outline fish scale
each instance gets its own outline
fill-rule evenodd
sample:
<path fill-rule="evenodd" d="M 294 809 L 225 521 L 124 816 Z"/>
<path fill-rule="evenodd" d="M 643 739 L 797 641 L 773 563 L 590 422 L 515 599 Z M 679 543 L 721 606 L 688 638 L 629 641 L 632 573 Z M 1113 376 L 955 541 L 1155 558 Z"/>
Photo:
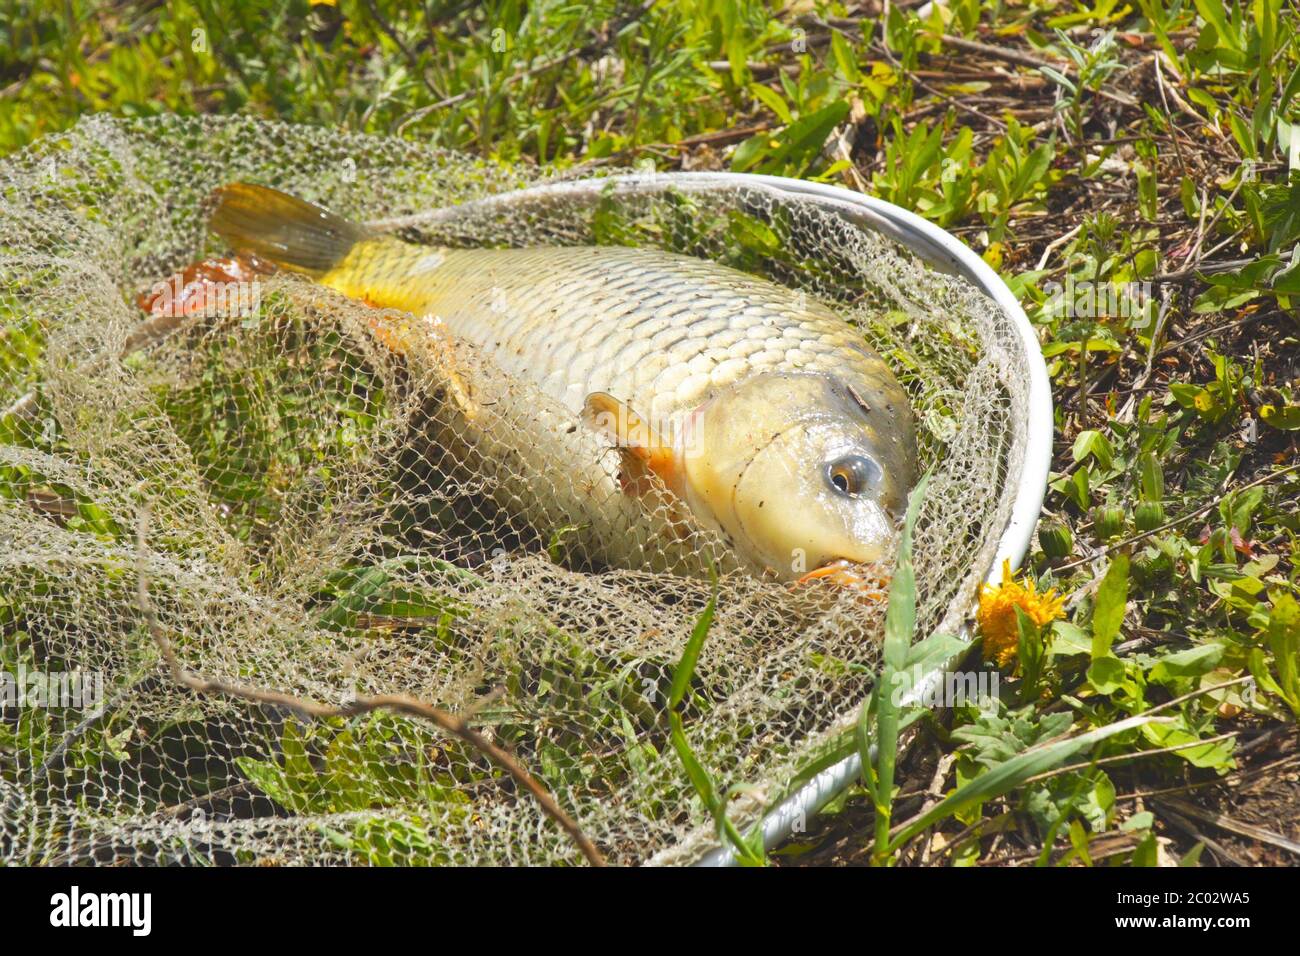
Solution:
<path fill-rule="evenodd" d="M 319 280 L 344 294 L 426 317 L 437 317 L 454 337 L 474 344 L 506 372 L 535 382 L 550 396 L 577 413 L 591 392 L 609 392 L 650 418 L 672 418 L 704 402 L 712 391 L 766 369 L 837 374 L 886 406 L 901 407 L 907 402 L 882 360 L 863 343 L 859 333 L 822 304 L 775 284 L 695 257 L 649 249 L 618 247 L 568 247 L 494 250 L 428 249 L 381 238 L 358 243 L 341 263 Z"/>

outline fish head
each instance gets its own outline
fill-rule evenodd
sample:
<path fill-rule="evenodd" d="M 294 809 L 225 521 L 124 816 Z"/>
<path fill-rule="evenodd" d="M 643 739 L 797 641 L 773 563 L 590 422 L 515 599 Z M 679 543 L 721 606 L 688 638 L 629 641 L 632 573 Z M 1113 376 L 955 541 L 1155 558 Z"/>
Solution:
<path fill-rule="evenodd" d="M 745 562 L 789 580 L 810 575 L 834 577 L 849 566 L 882 562 L 892 557 L 909 491 L 917 476 L 915 435 L 906 395 L 886 371 L 879 379 L 859 374 L 851 381 L 829 374 L 772 372 L 755 375 L 715 393 L 693 413 L 684 452 L 684 490 L 691 509 L 716 525 Z M 852 583 L 852 573 L 845 571 L 840 583 Z"/>

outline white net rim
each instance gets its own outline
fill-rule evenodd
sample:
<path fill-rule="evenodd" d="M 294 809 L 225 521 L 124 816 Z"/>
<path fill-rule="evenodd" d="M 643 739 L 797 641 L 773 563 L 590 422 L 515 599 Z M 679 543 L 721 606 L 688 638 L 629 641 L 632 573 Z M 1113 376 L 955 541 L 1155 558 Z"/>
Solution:
<path fill-rule="evenodd" d="M 721 172 L 669 172 L 550 183 L 492 197 L 482 203 L 507 203 L 522 196 L 589 195 L 611 187 L 633 191 L 645 188 L 661 189 L 666 185 L 688 190 L 733 189 L 750 185 L 766 186 L 844 215 L 862 228 L 876 231 L 903 245 L 935 269 L 964 278 L 995 302 L 1016 333 L 1028 379 L 1020 472 L 1006 478 L 1016 488 L 1011 513 L 983 579 L 993 586 L 1002 580 L 1004 567 L 1018 569 L 1027 554 L 1044 499 L 1051 465 L 1054 425 L 1050 381 L 1037 334 L 1012 290 L 985 261 L 961 240 L 921 217 L 892 203 L 833 185 L 768 175 Z M 813 816 L 858 777 L 861 768 L 860 757 L 855 753 L 815 775 L 762 819 L 764 847 L 774 849 L 792 834 L 795 823 Z M 924 676 L 908 697 L 922 699 L 930 686 L 966 652 L 962 651 Z M 730 848 L 721 845 L 701 858 L 698 866 L 727 866 L 737 862 Z M 675 854 L 671 847 L 650 860 L 651 864 Z M 968 630 L 959 636 L 969 642 Z"/>

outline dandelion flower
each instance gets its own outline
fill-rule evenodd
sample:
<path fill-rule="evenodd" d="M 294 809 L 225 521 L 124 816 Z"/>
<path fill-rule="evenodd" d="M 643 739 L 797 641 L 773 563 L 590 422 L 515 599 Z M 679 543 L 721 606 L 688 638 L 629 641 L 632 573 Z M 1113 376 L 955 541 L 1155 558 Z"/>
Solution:
<path fill-rule="evenodd" d="M 1064 617 L 1064 598 L 1051 589 L 1041 594 L 1037 592 L 1033 581 L 1028 579 L 1022 585 L 1012 574 L 1009 561 L 1004 561 L 1001 583 L 995 586 L 986 584 L 981 587 L 977 617 L 978 626 L 982 637 L 985 656 L 994 660 L 1000 666 L 1007 666 L 1017 658 L 1019 633 L 1015 610 L 1018 606 L 1040 628 L 1059 618 Z"/>

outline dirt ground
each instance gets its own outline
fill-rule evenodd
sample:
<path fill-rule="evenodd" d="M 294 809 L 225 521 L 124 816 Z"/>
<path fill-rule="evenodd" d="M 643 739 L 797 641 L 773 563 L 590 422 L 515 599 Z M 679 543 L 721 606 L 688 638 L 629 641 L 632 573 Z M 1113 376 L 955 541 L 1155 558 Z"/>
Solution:
<path fill-rule="evenodd" d="M 1201 866 L 1300 866 L 1300 729 L 1274 726 L 1244 732 L 1237 753 L 1238 769 L 1222 778 L 1191 770 L 1181 786 L 1172 786 L 1133 763 L 1110 771 L 1117 789 L 1116 812 L 1123 819 L 1143 810 L 1153 811 L 1161 864 L 1173 864 L 1202 843 Z M 868 866 L 873 817 L 866 800 L 854 798 L 838 813 L 815 818 L 794 846 L 772 858 L 777 865 L 816 866 Z M 981 839 L 980 865 L 1033 866 L 1042 853 L 1040 836 L 1030 831 L 1006 828 Z M 906 760 L 901 794 L 917 793 L 934 774 L 939 752 L 932 742 L 921 740 Z M 1095 865 L 1129 852 L 1137 838 L 1121 832 L 1094 842 L 1092 860 Z M 941 860 L 945 837 L 932 842 L 928 858 L 922 858 L 923 847 L 902 859 L 902 865 L 933 865 Z M 1053 849 L 1052 860 L 1058 862 L 1070 846 L 1062 837 Z M 919 806 L 920 796 L 911 797 L 910 807 Z M 899 804 L 906 811 L 910 804 L 906 800 Z"/>

